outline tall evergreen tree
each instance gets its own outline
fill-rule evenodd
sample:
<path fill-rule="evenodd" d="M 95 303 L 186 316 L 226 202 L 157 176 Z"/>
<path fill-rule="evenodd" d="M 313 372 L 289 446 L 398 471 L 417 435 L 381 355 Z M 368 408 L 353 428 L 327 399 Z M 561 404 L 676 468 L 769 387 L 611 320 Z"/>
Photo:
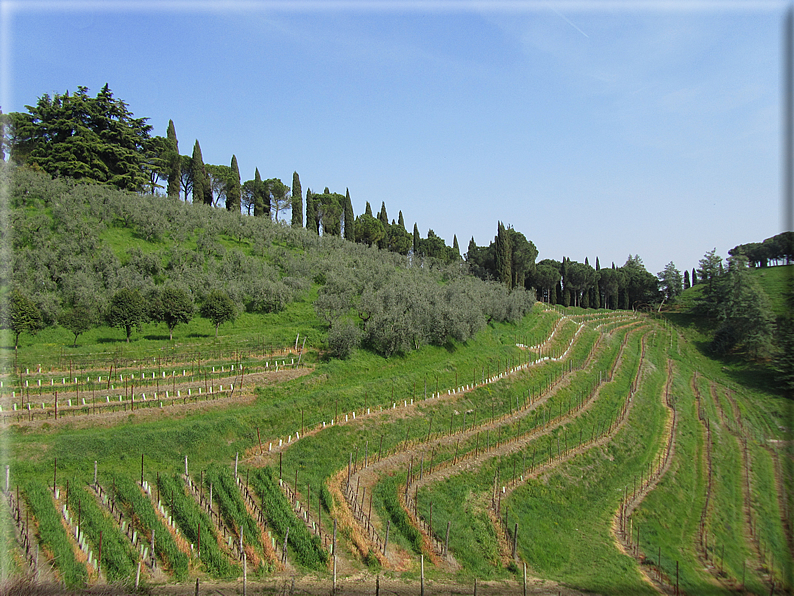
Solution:
<path fill-rule="evenodd" d="M 256 167 L 253 187 L 254 203 L 254 216 L 257 217 L 270 216 L 269 201 L 267 205 L 265 205 L 265 190 L 263 181 L 257 167 Z"/>
<path fill-rule="evenodd" d="M 292 188 L 292 218 L 291 225 L 294 227 L 303 227 L 303 201 L 301 185 L 298 173 L 296 171 L 293 173 Z"/>
<path fill-rule="evenodd" d="M 389 222 L 388 217 L 385 206 L 385 202 L 382 202 L 382 206 L 380 211 L 378 215 L 378 218 L 384 226 L 385 229 L 389 226 Z"/>
<path fill-rule="evenodd" d="M 231 176 L 228 182 L 226 190 L 226 209 L 235 213 L 239 213 L 241 208 L 241 189 L 240 174 L 236 155 L 233 155 L 231 162 Z"/>
<path fill-rule="evenodd" d="M 307 187 L 306 196 L 306 202 L 305 225 L 306 229 L 313 229 L 313 223 L 315 216 L 315 209 L 313 197 L 311 190 Z"/>
<path fill-rule="evenodd" d="M 472 236 L 468 245 L 467 250 L 466 257 L 467 263 L 471 259 L 475 252 L 477 248 L 477 246 L 473 236 Z"/>
<path fill-rule="evenodd" d="M 688 270 L 685 270 L 684 273 L 683 283 L 684 285 L 684 290 L 689 289 L 691 286 L 690 279 L 690 275 Z"/>
<path fill-rule="evenodd" d="M 405 225 L 403 215 L 401 211 L 399 211 L 398 221 L 398 225 L 401 226 L 405 231 Z"/>
<path fill-rule="evenodd" d="M 413 229 L 413 244 L 412 249 L 414 253 L 418 253 L 419 245 L 421 238 L 419 233 L 417 224 L 415 222 Z"/>
<path fill-rule="evenodd" d="M 498 224 L 498 229 L 495 241 L 496 249 L 496 268 L 497 278 L 501 283 L 506 284 L 510 289 L 512 282 L 512 272 L 511 268 L 512 262 L 512 248 L 510 244 L 510 237 L 501 220 Z"/>
<path fill-rule="evenodd" d="M 166 157 L 168 164 L 168 172 L 167 177 L 168 181 L 167 188 L 167 195 L 172 198 L 178 199 L 180 191 L 181 171 L 181 160 L 178 148 L 178 141 L 173 120 L 169 120 L 168 130 L 167 128 L 168 153 Z"/>
<path fill-rule="evenodd" d="M 369 217 L 373 217 L 373 215 L 370 203 L 367 200 L 365 208 L 365 214 L 371 216 Z"/>
<path fill-rule="evenodd" d="M 200 145 L 197 139 L 194 145 L 190 170 L 192 182 L 193 203 L 202 202 L 212 206 L 212 190 L 208 174 L 203 161 Z"/>
<path fill-rule="evenodd" d="M 355 220 L 349 192 L 349 189 L 346 189 L 345 203 L 344 208 L 344 235 L 345 239 L 354 242 L 355 240 Z"/>
<path fill-rule="evenodd" d="M 693 266 L 691 280 L 692 286 L 696 285 L 698 283 L 698 279 L 696 271 L 696 270 Z"/>
<path fill-rule="evenodd" d="M 596 264 L 595 268 L 597 272 L 598 271 L 600 270 L 600 266 L 599 259 L 597 256 L 596 260 Z"/>
<path fill-rule="evenodd" d="M 453 243 L 452 247 L 454 252 L 460 257 L 460 252 L 457 238 L 455 234 L 453 236 Z"/>
<path fill-rule="evenodd" d="M 36 106 L 26 106 L 28 113 L 13 112 L 8 115 L 11 128 L 11 157 L 16 163 L 34 164 L 52 175 L 91 180 L 131 191 L 142 191 L 149 183 L 153 163 L 146 163 L 159 149 L 150 136 L 152 127 L 146 123 L 146 118 L 135 118 L 123 100 L 116 99 L 106 83 L 95 98 L 89 97 L 87 87 L 79 86 L 76 92 L 41 96 Z M 166 169 L 157 164 L 157 175 L 167 173 Z"/>

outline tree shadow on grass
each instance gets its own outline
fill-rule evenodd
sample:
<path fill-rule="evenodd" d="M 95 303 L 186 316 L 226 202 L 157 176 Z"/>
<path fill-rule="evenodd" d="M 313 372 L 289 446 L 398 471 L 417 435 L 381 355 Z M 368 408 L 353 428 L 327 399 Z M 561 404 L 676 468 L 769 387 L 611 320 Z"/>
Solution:
<path fill-rule="evenodd" d="M 158 334 L 151 334 L 147 335 L 143 335 L 143 339 L 157 341 L 168 341 L 170 340 L 169 336 Z"/>

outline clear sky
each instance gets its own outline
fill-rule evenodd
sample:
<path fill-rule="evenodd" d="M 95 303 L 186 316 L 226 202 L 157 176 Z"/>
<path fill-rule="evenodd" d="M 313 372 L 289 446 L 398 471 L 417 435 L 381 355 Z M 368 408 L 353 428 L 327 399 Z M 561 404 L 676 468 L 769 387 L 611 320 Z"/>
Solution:
<path fill-rule="evenodd" d="M 304 190 L 349 192 L 357 215 L 368 200 L 376 212 L 384 200 L 390 219 L 402 210 L 409 232 L 415 221 L 423 237 L 430 227 L 450 244 L 455 233 L 464 253 L 472 235 L 480 246 L 493 240 L 499 220 L 524 233 L 539 248 L 539 257 L 622 265 L 629 254 L 639 254 L 652 274 L 673 260 L 680 270 L 689 269 L 712 247 L 723 256 L 736 244 L 762 240 L 781 231 L 782 41 L 784 2 L 649 2 L 483 2 L 445 1 L 159 2 L 0 1 L 1 99 L 3 111 L 23 111 L 45 93 L 62 93 L 84 84 L 93 96 L 105 84 L 164 137 L 169 118 L 174 120 L 181 153 L 190 154 L 197 138 L 206 163 L 227 164 L 237 155 L 243 181 L 254 177 L 254 169 L 291 185 L 293 170 L 299 173 Z"/>

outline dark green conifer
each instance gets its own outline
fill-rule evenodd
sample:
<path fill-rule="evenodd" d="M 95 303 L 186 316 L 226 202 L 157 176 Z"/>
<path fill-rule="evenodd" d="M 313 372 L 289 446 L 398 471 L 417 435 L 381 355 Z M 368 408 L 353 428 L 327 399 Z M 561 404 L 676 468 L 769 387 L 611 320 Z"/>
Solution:
<path fill-rule="evenodd" d="M 228 183 L 228 187 L 226 191 L 226 209 L 235 213 L 239 213 L 241 208 L 241 186 L 239 169 L 237 160 L 234 154 L 231 161 L 231 177 Z"/>
<path fill-rule="evenodd" d="M 179 199 L 181 171 L 181 161 L 178 148 L 178 142 L 173 121 L 170 119 L 167 131 L 168 151 L 166 158 L 168 170 L 167 177 L 168 181 L 167 188 L 167 195 L 172 198 Z"/>
<path fill-rule="evenodd" d="M 398 225 L 404 230 L 405 230 L 405 225 L 403 215 L 401 211 L 399 211 L 398 221 Z"/>
<path fill-rule="evenodd" d="M 453 243 L 452 247 L 454 252 L 460 257 L 460 252 L 458 243 L 456 235 L 453 235 Z"/>
<path fill-rule="evenodd" d="M 684 273 L 683 284 L 684 291 L 685 290 L 691 287 L 689 271 L 685 269 Z"/>
<path fill-rule="evenodd" d="M 498 224 L 498 229 L 495 241 L 496 247 L 496 255 L 495 255 L 497 279 L 511 288 L 512 278 L 512 248 L 510 242 L 510 237 L 501 220 Z"/>
<path fill-rule="evenodd" d="M 193 193 L 193 203 L 201 202 L 212 205 L 212 190 L 207 172 L 203 160 L 200 146 L 198 140 L 196 140 L 194 146 L 191 162 L 191 166 L 190 170 L 191 174 Z"/>
<path fill-rule="evenodd" d="M 318 234 L 319 233 L 317 205 L 311 190 L 307 188 L 306 195 L 306 228 Z"/>
<path fill-rule="evenodd" d="M 389 226 L 389 222 L 388 217 L 385 206 L 385 202 L 382 202 L 382 206 L 380 211 L 378 215 L 378 218 L 384 226 L 385 230 Z"/>
<path fill-rule="evenodd" d="M 355 219 L 349 192 L 349 189 L 346 189 L 345 203 L 344 208 L 344 235 L 345 239 L 354 242 L 355 240 Z"/>
<path fill-rule="evenodd" d="M 412 248 L 414 253 L 418 253 L 419 244 L 421 239 L 416 222 L 413 228 L 413 246 Z"/>
<path fill-rule="evenodd" d="M 303 227 L 303 201 L 301 185 L 298 173 L 296 171 L 293 173 L 292 188 L 292 218 L 291 225 L 294 227 Z"/>
<path fill-rule="evenodd" d="M 257 167 L 255 172 L 253 192 L 254 196 L 254 216 L 257 217 L 270 216 L 269 203 L 265 206 L 265 187 Z"/>
<path fill-rule="evenodd" d="M 373 217 L 373 215 L 371 207 L 369 202 L 367 200 L 365 208 L 365 214 L 371 216 L 369 217 Z"/>

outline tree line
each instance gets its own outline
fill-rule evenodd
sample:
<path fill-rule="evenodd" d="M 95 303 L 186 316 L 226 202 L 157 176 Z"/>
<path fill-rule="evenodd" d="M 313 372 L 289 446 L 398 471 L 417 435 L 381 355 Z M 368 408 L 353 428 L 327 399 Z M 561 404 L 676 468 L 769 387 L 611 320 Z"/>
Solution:
<path fill-rule="evenodd" d="M 415 348 L 424 343 L 470 336 L 484 321 L 512 319 L 526 308 L 529 293 L 548 303 L 587 308 L 636 309 L 675 300 L 685 288 L 714 279 L 709 267 L 680 272 L 672 262 L 655 276 L 647 271 L 639 255 L 630 255 L 621 267 L 576 262 L 567 257 L 537 261 L 538 248 L 520 232 L 499 221 L 494 239 L 486 246 L 478 246 L 473 237 L 462 255 L 455 235 L 451 247 L 431 229 L 422 237 L 415 222 L 410 233 L 400 210 L 396 219 L 389 217 L 384 201 L 376 215 L 367 201 L 364 212 L 355 216 L 349 192 L 303 190 L 298 172 L 293 173 L 291 187 L 276 178 L 263 179 L 257 167 L 252 179 L 242 182 L 235 154 L 228 166 L 205 164 L 197 139 L 189 156 L 180 154 L 175 124 L 170 120 L 165 137 L 154 136 L 145 118 L 138 118 L 105 85 L 94 98 L 81 86 L 76 92 L 43 96 L 25 112 L 0 116 L 0 158 L 15 167 L 5 173 L 13 178 L 13 258 L 1 267 L 17 292 L 30 298 L 39 310 L 41 324 L 70 323 L 76 330 L 85 326 L 85 310 L 101 311 L 107 322 L 112 301 L 121 289 L 133 289 L 149 305 L 159 304 L 155 293 L 167 286 L 188 296 L 193 307 L 204 304 L 211 289 L 225 292 L 237 311 L 276 312 L 292 301 L 302 299 L 314 282 L 323 286 L 315 306 L 342 352 L 363 342 L 386 354 Z M 356 280 L 334 272 L 367 254 L 366 267 L 383 273 L 382 263 L 441 276 L 449 283 L 444 297 L 431 285 L 385 273 L 379 282 Z M 758 243 L 737 246 L 730 252 L 733 263 L 741 254 L 752 267 L 791 260 L 792 233 L 785 233 Z M 157 244 L 168 237 L 177 243 L 145 253 L 134 248 L 119 256 L 99 240 L 102 231 L 113 225 L 130 228 L 141 238 Z M 373 305 L 380 301 L 404 312 L 407 332 Z M 250 256 L 224 247 L 224 236 L 253 243 Z M 462 296 L 480 301 L 477 311 L 462 312 Z M 312 255 L 307 259 L 273 246 L 274 241 Z M 165 321 L 163 311 L 146 311 L 141 320 Z M 447 323 L 453 318 L 470 321 L 460 329 Z M 411 302 L 409 287 L 420 290 L 421 300 Z M 479 279 L 487 285 L 463 283 L 460 276 Z M 195 239 L 195 251 L 180 246 L 189 238 Z M 378 328 L 392 329 L 389 340 L 377 334 Z M 511 307 L 511 291 L 524 291 Z M 73 185 L 68 180 L 99 184 Z"/>

